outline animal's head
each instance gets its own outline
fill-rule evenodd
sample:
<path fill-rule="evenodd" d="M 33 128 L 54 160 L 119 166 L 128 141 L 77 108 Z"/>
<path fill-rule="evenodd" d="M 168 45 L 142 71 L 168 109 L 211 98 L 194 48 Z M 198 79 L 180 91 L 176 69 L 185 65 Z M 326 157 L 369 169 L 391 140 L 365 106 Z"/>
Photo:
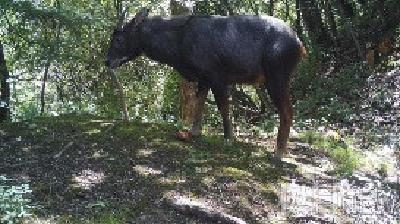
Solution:
<path fill-rule="evenodd" d="M 143 9 L 137 13 L 135 17 L 127 24 L 123 28 L 119 28 L 115 29 L 111 37 L 111 41 L 106 58 L 106 66 L 112 69 L 117 67 L 121 65 L 130 60 L 135 58 L 141 54 L 141 46 L 138 27 L 141 25 L 148 15 L 148 9 Z"/>

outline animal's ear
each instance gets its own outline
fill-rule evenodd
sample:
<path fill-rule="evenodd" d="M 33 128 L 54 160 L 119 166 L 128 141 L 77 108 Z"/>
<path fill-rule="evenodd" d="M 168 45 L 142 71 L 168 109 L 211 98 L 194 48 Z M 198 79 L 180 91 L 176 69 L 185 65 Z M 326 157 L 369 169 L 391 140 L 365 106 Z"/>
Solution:
<path fill-rule="evenodd" d="M 145 18 L 147 18 L 149 12 L 148 9 L 144 8 L 142 8 L 135 16 L 135 25 L 137 25 L 143 22 Z"/>

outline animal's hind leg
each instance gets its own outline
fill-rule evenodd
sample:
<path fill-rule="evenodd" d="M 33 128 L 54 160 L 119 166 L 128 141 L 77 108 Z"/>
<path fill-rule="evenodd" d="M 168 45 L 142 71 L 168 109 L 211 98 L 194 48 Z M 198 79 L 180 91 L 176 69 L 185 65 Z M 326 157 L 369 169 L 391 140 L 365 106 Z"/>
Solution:
<path fill-rule="evenodd" d="M 289 80 L 285 80 L 280 77 L 275 79 L 271 77 L 267 82 L 267 86 L 268 92 L 272 100 L 278 111 L 280 119 L 280 126 L 278 132 L 276 154 L 276 156 L 280 158 L 287 153 L 287 144 L 289 136 L 290 128 L 292 124 L 293 114 L 292 103 L 291 105 L 289 90 Z"/>

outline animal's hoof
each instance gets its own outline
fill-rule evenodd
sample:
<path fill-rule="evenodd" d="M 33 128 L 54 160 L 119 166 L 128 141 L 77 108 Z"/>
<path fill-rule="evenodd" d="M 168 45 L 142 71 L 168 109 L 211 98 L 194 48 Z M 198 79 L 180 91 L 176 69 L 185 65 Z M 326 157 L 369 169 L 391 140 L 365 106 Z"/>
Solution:
<path fill-rule="evenodd" d="M 183 130 L 185 131 L 177 131 L 176 134 L 175 133 L 177 139 L 182 141 L 186 141 L 192 138 L 192 136 L 193 136 L 191 132 L 189 131 Z"/>

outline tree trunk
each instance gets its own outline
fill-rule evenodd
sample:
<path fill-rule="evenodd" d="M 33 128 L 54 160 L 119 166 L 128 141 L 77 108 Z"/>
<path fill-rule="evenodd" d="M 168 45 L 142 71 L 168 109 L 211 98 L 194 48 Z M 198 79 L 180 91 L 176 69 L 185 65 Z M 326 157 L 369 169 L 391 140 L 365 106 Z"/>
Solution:
<path fill-rule="evenodd" d="M 180 87 L 180 111 L 181 121 L 183 122 L 184 126 L 190 126 L 196 119 L 196 113 L 198 107 L 199 109 L 198 103 L 199 105 L 199 99 L 197 96 L 197 84 L 194 82 L 189 82 L 183 79 L 181 82 Z"/>
<path fill-rule="evenodd" d="M 41 107 L 40 114 L 43 115 L 45 110 L 45 91 L 46 83 L 48 79 L 48 70 L 49 72 L 50 63 L 49 62 L 45 65 L 45 69 L 42 82 L 40 98 L 41 100 Z"/>
<path fill-rule="evenodd" d="M 57 88 L 58 98 L 59 101 L 64 102 L 64 94 L 63 85 L 62 83 L 58 83 L 56 87 Z"/>
<path fill-rule="evenodd" d="M 8 78 L 9 80 L 9 74 L 6 63 L 3 48 L 2 42 L 0 40 L 0 122 L 5 121 L 10 119 L 10 84 Z"/>
<path fill-rule="evenodd" d="M 296 26 L 296 31 L 299 37 L 301 38 L 302 34 L 303 30 L 302 32 L 301 19 L 301 13 L 300 4 L 300 0 L 296 0 L 296 7 L 295 5 L 296 11 L 296 21 L 295 28 Z"/>
<path fill-rule="evenodd" d="M 337 2 L 340 14 L 344 18 L 345 22 L 345 27 L 347 31 L 350 35 L 353 42 L 356 48 L 358 56 L 360 60 L 364 60 L 364 54 L 358 39 L 357 34 L 353 27 L 353 25 L 351 19 L 354 15 L 354 11 L 351 5 L 347 2 L 343 0 L 337 1 Z"/>
<path fill-rule="evenodd" d="M 50 46 L 50 48 L 48 51 L 49 55 L 47 59 L 47 63 L 45 64 L 45 68 L 42 82 L 40 100 L 41 98 L 41 102 L 40 115 L 43 115 L 45 111 L 45 93 L 46 83 L 48 79 L 49 71 L 49 69 L 51 65 L 51 59 L 53 59 L 56 55 L 54 50 L 59 46 L 55 46 L 53 45 L 58 45 L 60 40 L 61 26 L 58 22 L 57 20 L 56 20 L 51 22 L 57 27 L 57 31 L 55 37 L 56 40 L 54 44 Z M 57 8 L 58 11 L 60 11 L 60 5 L 61 7 L 59 0 L 58 0 L 54 3 Z M 45 34 L 50 35 L 48 30 L 47 29 Z M 51 36 L 47 36 L 48 39 Z"/>
<path fill-rule="evenodd" d="M 285 12 L 285 21 L 287 22 L 289 18 L 290 12 L 290 7 L 289 0 L 285 0 L 285 9 L 286 7 Z"/>
<path fill-rule="evenodd" d="M 269 4 L 270 2 L 269 7 L 269 15 L 272 16 L 274 15 L 274 0 L 269 0 Z"/>
<path fill-rule="evenodd" d="M 336 23 L 332 9 L 331 0 L 324 0 L 323 3 L 325 17 L 327 18 L 327 21 L 329 25 L 329 29 L 332 35 L 333 40 L 334 39 L 337 38 L 337 27 Z"/>
<path fill-rule="evenodd" d="M 320 50 L 327 51 L 331 48 L 333 42 L 327 31 L 326 27 L 322 20 L 321 12 L 316 3 L 315 0 L 299 0 L 303 20 L 307 28 L 309 34 L 314 43 L 320 47 Z"/>
<path fill-rule="evenodd" d="M 109 70 L 109 72 L 108 72 L 111 76 L 114 87 L 117 87 L 118 97 L 118 101 L 120 102 L 121 108 L 123 115 L 123 120 L 124 122 L 128 122 L 130 121 L 128 107 L 126 101 L 126 99 L 122 85 L 113 71 Z M 122 0 L 114 0 L 114 5 L 116 9 L 117 15 L 117 26 L 122 29 L 124 19 L 127 15 L 128 11 L 127 7 L 124 11 L 123 9 Z"/>
<path fill-rule="evenodd" d="M 183 78 L 180 84 L 180 118 L 182 122 L 185 127 L 189 127 L 196 119 L 196 111 L 199 107 L 200 101 L 196 94 L 197 90 L 197 84 L 194 82 L 189 82 Z M 171 15 L 187 15 L 191 14 L 190 10 L 186 7 L 181 4 L 177 1 L 171 0 L 170 5 Z"/>

